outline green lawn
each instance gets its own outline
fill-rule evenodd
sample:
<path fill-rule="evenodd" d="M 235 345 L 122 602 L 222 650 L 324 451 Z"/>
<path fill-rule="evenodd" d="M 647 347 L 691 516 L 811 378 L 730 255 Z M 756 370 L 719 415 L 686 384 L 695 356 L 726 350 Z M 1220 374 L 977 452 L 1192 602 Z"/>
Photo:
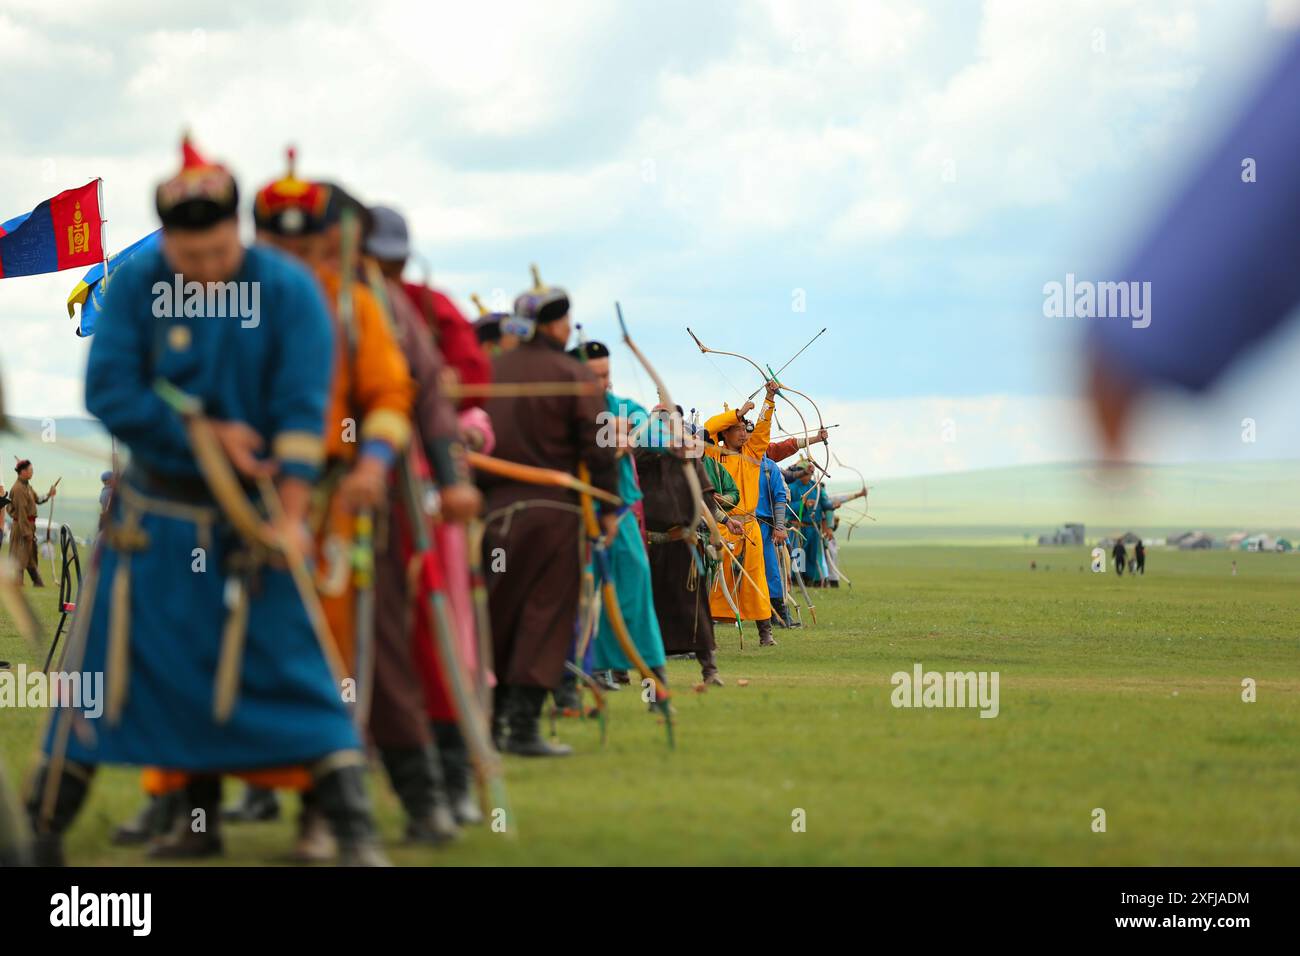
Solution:
<path fill-rule="evenodd" d="M 820 625 L 779 635 L 780 647 L 760 650 L 751 626 L 743 653 L 732 632 L 719 629 L 726 688 L 695 695 L 693 663 L 670 662 L 678 713 L 677 750 L 667 751 L 663 730 L 628 691 L 614 695 L 609 743 L 602 751 L 594 723 L 566 722 L 560 729 L 579 754 L 565 761 L 506 760 L 517 840 L 480 829 L 446 851 L 392 849 L 399 864 L 626 863 L 727 864 L 1300 864 L 1300 622 L 1296 614 L 1300 556 L 1151 551 L 1148 576 L 1134 581 L 1080 571 L 1087 553 L 1025 548 L 860 547 L 856 539 L 841 561 L 856 587 L 817 593 Z M 982 720 L 974 710 L 892 708 L 890 675 L 920 662 L 927 669 L 1000 672 L 1000 716 Z M 101 774 L 87 810 L 70 837 L 69 856 L 77 864 L 135 864 L 141 851 L 110 848 L 105 838 L 110 825 L 134 811 L 139 799 L 134 772 L 114 768 Z M 291 825 L 283 823 L 227 829 L 228 861 L 247 864 L 270 860 L 290 845 Z M 40 714 L 0 710 L 0 754 L 14 776 L 30 767 Z M 395 798 L 381 785 L 374 788 L 386 835 L 395 845 L 402 823 Z M 0 658 L 36 661 L 6 621 L 0 624 Z M 1241 701 L 1241 680 L 1258 681 L 1258 702 Z M 1107 833 L 1092 832 L 1092 810 L 1101 807 L 1107 814 Z M 794 810 L 806 811 L 806 833 L 791 832 Z M 40 595 L 52 618 L 53 594 Z"/>

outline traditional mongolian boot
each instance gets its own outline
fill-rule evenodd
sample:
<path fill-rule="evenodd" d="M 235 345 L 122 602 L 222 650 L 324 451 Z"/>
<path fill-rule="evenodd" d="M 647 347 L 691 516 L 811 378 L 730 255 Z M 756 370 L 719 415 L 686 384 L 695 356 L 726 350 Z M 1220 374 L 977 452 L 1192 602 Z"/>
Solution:
<path fill-rule="evenodd" d="M 493 690 L 492 735 L 493 744 L 498 752 L 504 752 L 508 733 L 509 717 L 510 688 L 503 684 L 498 684 Z"/>
<path fill-rule="evenodd" d="M 578 688 L 576 675 L 566 670 L 559 686 L 552 691 L 556 715 L 563 717 L 580 717 L 582 713 L 582 697 Z"/>
<path fill-rule="evenodd" d="M 242 800 L 237 804 L 222 809 L 222 816 L 225 821 L 234 823 L 267 822 L 279 819 L 280 813 L 279 801 L 273 789 L 259 787 L 249 784 L 245 786 Z"/>
<path fill-rule="evenodd" d="M 725 685 L 719 674 L 714 650 L 708 649 L 696 652 L 696 658 L 701 668 L 701 679 L 704 685 L 721 687 Z"/>
<path fill-rule="evenodd" d="M 567 745 L 550 743 L 543 738 L 539 730 L 539 721 L 547 690 L 542 687 L 532 687 L 516 686 L 511 689 L 509 717 L 510 732 L 506 744 L 505 752 L 522 756 L 539 757 L 567 756 L 573 753 L 572 748 Z"/>
<path fill-rule="evenodd" d="M 170 793 L 151 795 L 133 819 L 118 826 L 111 835 L 110 841 L 113 845 L 124 846 L 144 844 L 166 833 L 172 828 L 176 814 L 183 804 L 182 791 Z"/>
<path fill-rule="evenodd" d="M 391 866 L 380 846 L 365 785 L 365 769 L 360 765 L 350 765 L 331 770 L 316 780 L 314 789 L 319 808 L 329 823 L 339 847 L 339 864 L 343 866 Z"/>
<path fill-rule="evenodd" d="M 458 824 L 465 827 L 483 823 L 483 816 L 471 784 L 471 763 L 466 745 L 458 726 L 452 722 L 435 721 L 432 725 L 452 810 Z"/>
<path fill-rule="evenodd" d="M 300 796 L 301 804 L 297 824 L 297 835 L 290 857 L 293 862 L 303 864 L 331 863 L 338 855 L 338 845 L 330 828 L 330 824 L 317 804 L 315 790 L 306 790 Z"/>
<path fill-rule="evenodd" d="M 27 800 L 26 808 L 35 836 L 32 848 L 32 861 L 37 866 L 65 866 L 62 838 L 84 803 L 95 769 L 91 766 L 65 761 L 57 785 L 57 789 L 49 819 L 42 822 L 42 809 L 49 772 L 49 763 L 42 763 L 38 769 Z"/>
<path fill-rule="evenodd" d="M 381 748 L 380 755 L 393 788 L 407 813 L 406 842 L 440 846 L 460 836 L 444 782 L 441 761 L 434 748 L 420 749 Z"/>
<path fill-rule="evenodd" d="M 202 775 L 191 778 L 182 792 L 181 802 L 170 830 L 164 835 L 156 839 L 147 852 L 148 856 L 155 859 L 199 859 L 220 856 L 224 851 L 220 828 L 221 822 L 220 808 L 221 778 L 214 775 Z"/>
<path fill-rule="evenodd" d="M 777 598 L 771 598 L 770 602 L 773 610 L 773 614 L 772 619 L 777 626 L 783 628 L 788 628 L 792 625 L 789 612 L 786 607 L 783 599 Z"/>
<path fill-rule="evenodd" d="M 772 633 L 772 621 L 769 619 L 756 622 L 759 634 L 761 647 L 773 647 L 777 645 Z"/>

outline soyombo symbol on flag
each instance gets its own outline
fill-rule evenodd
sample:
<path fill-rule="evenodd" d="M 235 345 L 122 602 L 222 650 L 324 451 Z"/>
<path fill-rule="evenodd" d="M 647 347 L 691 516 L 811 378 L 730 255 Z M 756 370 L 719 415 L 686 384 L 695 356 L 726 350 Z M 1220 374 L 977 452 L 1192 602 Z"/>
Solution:
<path fill-rule="evenodd" d="M 96 179 L 82 187 L 65 191 L 39 204 L 32 212 L 0 223 L 0 278 L 41 274 L 90 265 L 103 260 L 102 225 L 99 194 L 100 180 Z"/>

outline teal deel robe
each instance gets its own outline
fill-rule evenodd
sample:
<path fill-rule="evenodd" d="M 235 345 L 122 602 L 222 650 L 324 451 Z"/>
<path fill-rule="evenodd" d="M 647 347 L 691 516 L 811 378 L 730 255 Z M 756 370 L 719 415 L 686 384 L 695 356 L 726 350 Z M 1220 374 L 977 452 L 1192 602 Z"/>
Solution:
<path fill-rule="evenodd" d="M 617 533 L 610 550 L 612 573 L 621 612 L 636 649 L 649 667 L 661 667 L 665 661 L 665 651 L 654 606 L 648 554 L 636 515 L 629 507 L 621 516 Z M 632 670 L 633 666 L 623 652 L 602 605 L 592 658 L 594 670 Z M 619 495 L 628 506 L 644 498 L 637 482 L 632 454 L 625 454 L 619 460 Z M 607 406 L 612 415 L 627 418 L 635 427 L 650 422 L 648 412 L 635 401 L 607 393 Z M 647 440 L 653 443 L 663 439 L 652 422 Z"/>

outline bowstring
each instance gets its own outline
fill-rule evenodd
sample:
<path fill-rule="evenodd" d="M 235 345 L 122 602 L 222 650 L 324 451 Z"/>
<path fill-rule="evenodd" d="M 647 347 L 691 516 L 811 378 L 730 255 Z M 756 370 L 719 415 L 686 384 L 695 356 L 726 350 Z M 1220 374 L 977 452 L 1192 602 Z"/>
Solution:
<path fill-rule="evenodd" d="M 733 392 L 733 396 L 738 395 L 740 390 L 729 378 L 716 363 L 711 357 L 711 353 L 706 351 L 701 353 L 727 385 Z M 743 399 L 737 407 L 738 408 L 743 407 L 744 401 Z"/>

